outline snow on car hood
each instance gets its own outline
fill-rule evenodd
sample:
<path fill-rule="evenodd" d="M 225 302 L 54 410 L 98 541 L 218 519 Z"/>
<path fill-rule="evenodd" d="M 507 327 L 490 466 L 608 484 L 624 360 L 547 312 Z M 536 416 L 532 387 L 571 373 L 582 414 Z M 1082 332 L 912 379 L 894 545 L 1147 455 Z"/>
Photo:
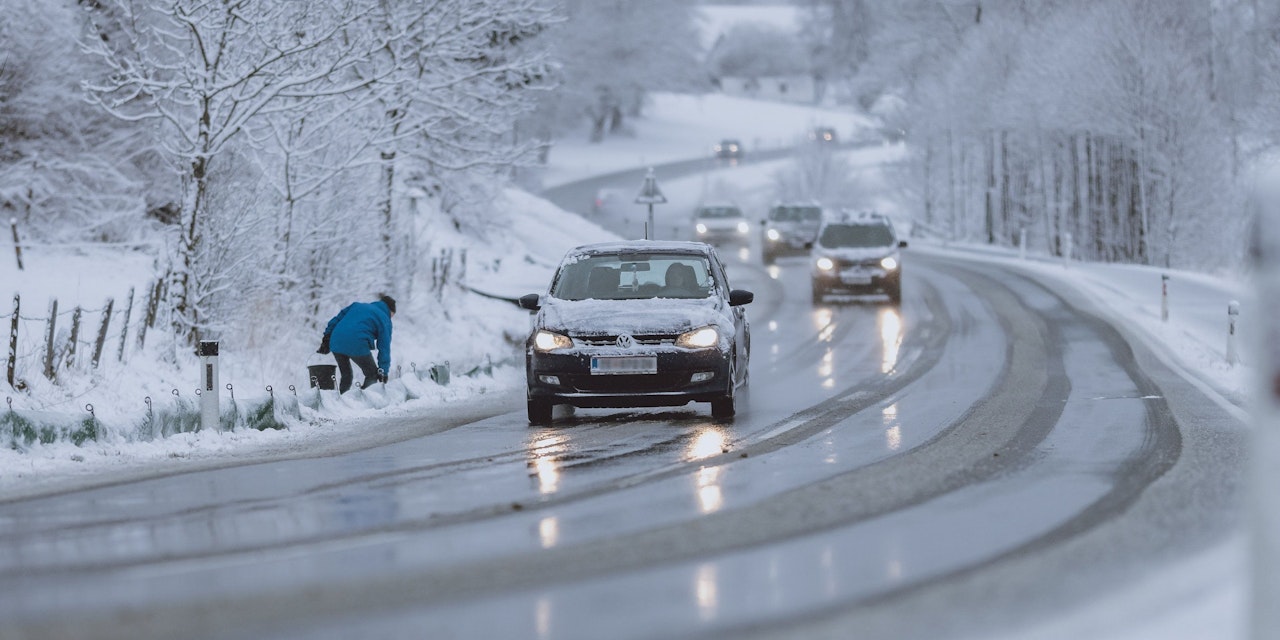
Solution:
<path fill-rule="evenodd" d="M 626 332 L 633 335 L 656 334 L 678 334 L 692 329 L 710 325 L 732 326 L 732 319 L 719 309 L 715 298 L 702 299 L 581 300 L 573 301 L 545 298 L 539 318 L 539 326 L 558 332 L 566 332 L 573 335 L 616 335 Z"/>

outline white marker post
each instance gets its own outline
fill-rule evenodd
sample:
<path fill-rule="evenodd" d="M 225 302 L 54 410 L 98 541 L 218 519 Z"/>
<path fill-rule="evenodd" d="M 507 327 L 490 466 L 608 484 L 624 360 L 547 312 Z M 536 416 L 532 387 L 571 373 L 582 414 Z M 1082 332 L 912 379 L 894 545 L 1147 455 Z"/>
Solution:
<path fill-rule="evenodd" d="M 1026 249 L 1027 237 L 1027 232 L 1025 228 L 1021 228 L 1019 234 L 1019 260 L 1025 260 L 1027 253 Z"/>
<path fill-rule="evenodd" d="M 1161 295 L 1161 321 L 1167 323 L 1169 316 L 1168 284 L 1170 277 L 1166 274 L 1161 274 L 1161 281 L 1162 290 Z"/>
<path fill-rule="evenodd" d="M 218 341 L 200 341 L 197 351 L 200 361 L 202 378 L 200 399 L 201 403 L 201 430 L 220 430 L 219 393 L 220 387 L 218 365 L 219 345 Z"/>
<path fill-rule="evenodd" d="M 1226 353 L 1226 361 L 1230 366 L 1234 366 L 1240 363 L 1236 342 L 1236 337 L 1237 319 L 1240 312 L 1239 308 L 1240 302 L 1233 300 L 1228 302 L 1228 331 Z"/>
<path fill-rule="evenodd" d="M 1062 259 L 1064 268 L 1066 268 L 1070 262 L 1073 249 L 1073 237 L 1071 233 L 1066 233 L 1063 235 L 1062 246 Z"/>

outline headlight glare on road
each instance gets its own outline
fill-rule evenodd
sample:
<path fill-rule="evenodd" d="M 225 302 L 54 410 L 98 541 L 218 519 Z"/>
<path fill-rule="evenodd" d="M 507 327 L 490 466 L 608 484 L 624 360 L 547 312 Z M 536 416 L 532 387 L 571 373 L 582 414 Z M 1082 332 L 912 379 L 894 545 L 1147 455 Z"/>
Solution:
<path fill-rule="evenodd" d="M 746 234 L 749 230 L 749 226 L 747 222 L 743 221 L 737 223 L 737 229 L 739 233 Z"/>
<path fill-rule="evenodd" d="M 708 231 L 706 225 L 702 223 L 698 223 L 695 227 L 698 234 L 704 234 Z"/>
<path fill-rule="evenodd" d="M 829 271 L 834 269 L 835 265 L 833 261 L 829 258 L 824 256 L 818 258 L 815 263 L 818 269 L 824 271 Z"/>
<path fill-rule="evenodd" d="M 880 261 L 880 265 L 885 269 L 889 271 L 892 271 L 898 268 L 899 264 L 896 258 L 892 256 L 888 256 Z"/>
<path fill-rule="evenodd" d="M 714 346 L 718 341 L 718 332 L 714 327 L 708 326 L 683 333 L 676 339 L 676 345 L 685 348 L 703 348 Z"/>
<path fill-rule="evenodd" d="M 569 348 L 573 346 L 571 339 L 563 335 L 545 330 L 538 330 L 534 337 L 534 345 L 536 350 L 543 352 L 547 352 L 562 349 Z"/>
<path fill-rule="evenodd" d="M 766 232 L 766 236 L 768 240 L 777 242 L 782 237 L 778 230 L 774 229 L 768 229 Z"/>

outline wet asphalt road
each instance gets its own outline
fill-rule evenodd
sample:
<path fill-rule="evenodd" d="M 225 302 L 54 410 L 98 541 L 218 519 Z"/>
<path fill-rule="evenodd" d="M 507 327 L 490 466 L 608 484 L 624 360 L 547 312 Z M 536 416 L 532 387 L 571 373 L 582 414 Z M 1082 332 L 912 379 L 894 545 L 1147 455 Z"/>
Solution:
<path fill-rule="evenodd" d="M 766 270 L 749 242 L 723 251 L 734 287 L 753 289 L 751 382 L 744 406 L 734 421 L 714 421 L 705 405 L 653 410 L 578 410 L 541 429 L 526 425 L 520 389 L 482 414 L 404 442 L 338 455 L 199 472 L 0 504 L 0 638 L 99 637 L 412 637 L 457 638 L 926 637 L 991 634 L 1042 622 L 1236 531 L 1243 432 L 1231 418 L 1068 292 L 1053 291 L 1025 275 L 909 249 L 900 308 L 874 296 L 810 303 L 806 257 L 789 258 Z M 551 191 L 554 200 L 588 202 L 595 182 Z M 622 187 L 638 181 L 628 174 L 614 177 Z M 442 423 L 438 414 L 409 419 Z"/>

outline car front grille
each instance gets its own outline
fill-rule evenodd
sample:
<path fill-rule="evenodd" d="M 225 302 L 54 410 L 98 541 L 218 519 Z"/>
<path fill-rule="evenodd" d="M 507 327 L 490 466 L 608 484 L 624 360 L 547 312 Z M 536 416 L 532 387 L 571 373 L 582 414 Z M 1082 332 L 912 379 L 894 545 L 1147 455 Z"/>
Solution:
<path fill-rule="evenodd" d="M 860 259 L 856 260 L 844 259 L 835 260 L 838 268 L 865 267 L 879 267 L 881 262 L 882 258 L 871 258 L 867 259 Z"/>
<path fill-rule="evenodd" d="M 642 346 L 673 346 L 676 341 L 677 335 L 657 334 L 649 335 L 632 335 L 634 344 Z M 591 335 L 589 336 L 572 336 L 577 343 L 584 346 L 600 347 L 607 346 L 617 346 L 618 335 Z"/>
<path fill-rule="evenodd" d="M 582 392 L 607 393 L 642 393 L 680 390 L 689 383 L 690 374 L 686 373 L 659 375 L 579 375 L 567 376 L 566 384 Z"/>

